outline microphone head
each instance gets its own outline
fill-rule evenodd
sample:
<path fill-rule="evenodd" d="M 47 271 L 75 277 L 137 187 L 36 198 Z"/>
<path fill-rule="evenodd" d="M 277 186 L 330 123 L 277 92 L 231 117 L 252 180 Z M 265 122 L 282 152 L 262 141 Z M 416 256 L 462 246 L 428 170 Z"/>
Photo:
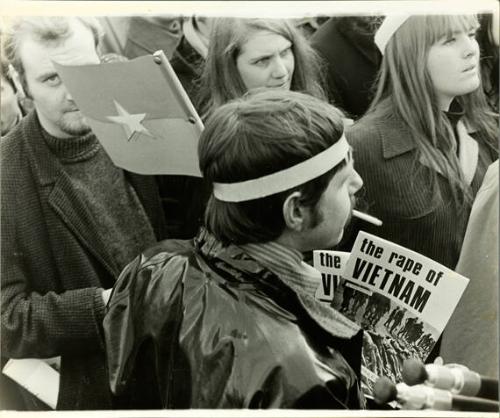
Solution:
<path fill-rule="evenodd" d="M 416 359 L 408 359 L 403 362 L 402 373 L 403 380 L 406 384 L 410 386 L 423 383 L 427 380 L 428 376 L 427 372 L 423 363 Z"/>
<path fill-rule="evenodd" d="M 373 393 L 375 402 L 378 404 L 385 404 L 389 402 L 393 401 L 397 399 L 397 389 L 395 384 L 387 377 L 383 376 L 378 379 L 375 383 Z"/>

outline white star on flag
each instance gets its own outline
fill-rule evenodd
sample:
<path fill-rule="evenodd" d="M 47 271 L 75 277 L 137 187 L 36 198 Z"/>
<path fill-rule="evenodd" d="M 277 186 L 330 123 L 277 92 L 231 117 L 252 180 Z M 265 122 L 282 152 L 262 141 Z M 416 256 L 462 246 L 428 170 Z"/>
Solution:
<path fill-rule="evenodd" d="M 124 109 L 116 100 L 113 100 L 114 103 L 119 116 L 107 116 L 108 119 L 115 123 L 122 124 L 126 132 L 128 139 L 130 139 L 135 132 L 143 133 L 149 136 L 154 137 L 142 123 L 146 115 L 145 113 L 137 114 L 131 114 Z"/>

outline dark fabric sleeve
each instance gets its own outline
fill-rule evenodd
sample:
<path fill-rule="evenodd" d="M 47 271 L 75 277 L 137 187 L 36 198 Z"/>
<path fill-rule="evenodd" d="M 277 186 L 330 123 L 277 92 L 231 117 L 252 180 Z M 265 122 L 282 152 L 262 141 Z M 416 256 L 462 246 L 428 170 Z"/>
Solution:
<path fill-rule="evenodd" d="M 2 146 L 1 221 L 1 341 L 2 355 L 11 358 L 33 357 L 38 358 L 50 357 L 67 353 L 88 352 L 91 348 L 102 349 L 99 328 L 104 315 L 104 306 L 101 295 L 97 287 L 73 290 L 58 293 L 48 288 L 46 292 L 36 292 L 32 284 L 34 281 L 51 283 L 58 282 L 55 277 L 43 277 L 44 273 L 40 271 L 40 277 L 33 277 L 36 273 L 29 273 L 28 263 L 50 263 L 45 241 L 40 243 L 39 260 L 28 260 L 28 256 L 19 242 L 18 229 L 18 214 L 20 210 L 17 198 L 24 195 L 26 182 L 16 164 L 9 164 L 9 157 Z M 31 219 L 23 228 L 33 231 L 41 229 L 40 222 Z"/>
<path fill-rule="evenodd" d="M 31 290 L 23 265 L 22 255 L 17 251 L 14 242 L 8 243 L 6 229 L 10 228 L 3 219 L 2 224 L 2 284 L 1 289 L 2 355 L 12 358 L 32 357 L 37 358 L 50 357 L 67 353 L 88 352 L 89 347 L 102 348 L 99 326 L 104 315 L 104 306 L 101 295 L 102 289 L 88 288 L 68 291 L 58 294 L 52 290 L 43 295 Z"/>

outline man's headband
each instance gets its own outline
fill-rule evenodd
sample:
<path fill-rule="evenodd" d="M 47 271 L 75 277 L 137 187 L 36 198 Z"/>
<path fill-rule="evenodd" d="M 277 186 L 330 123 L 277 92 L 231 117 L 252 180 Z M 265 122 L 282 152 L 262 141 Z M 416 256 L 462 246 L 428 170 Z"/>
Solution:
<path fill-rule="evenodd" d="M 318 154 L 304 161 L 286 169 L 262 177 L 235 183 L 213 183 L 213 192 L 216 199 L 226 202 L 241 202 L 266 197 L 287 190 L 305 183 L 324 174 L 333 168 L 346 158 L 350 148 L 344 135 L 335 144 Z"/>
<path fill-rule="evenodd" d="M 386 46 L 390 39 L 393 35 L 399 28 L 411 16 L 408 14 L 400 14 L 398 15 L 392 15 L 386 16 L 383 22 L 376 33 L 374 38 L 375 42 L 382 54 L 384 54 Z"/>

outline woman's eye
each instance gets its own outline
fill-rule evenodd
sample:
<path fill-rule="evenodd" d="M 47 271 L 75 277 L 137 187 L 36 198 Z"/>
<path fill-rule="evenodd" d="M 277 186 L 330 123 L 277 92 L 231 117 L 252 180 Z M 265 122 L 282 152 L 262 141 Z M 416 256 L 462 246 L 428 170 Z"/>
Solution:
<path fill-rule="evenodd" d="M 292 50 L 291 46 L 289 47 L 288 48 L 284 50 L 280 53 L 281 57 L 284 57 L 288 55 L 292 52 Z"/>
<path fill-rule="evenodd" d="M 259 65 L 266 65 L 269 61 L 269 57 L 266 57 L 259 59 L 254 62 L 254 64 Z"/>
<path fill-rule="evenodd" d="M 446 45 L 453 44 L 451 43 L 455 42 L 456 38 L 454 37 L 449 37 L 451 38 L 446 38 L 443 43 Z"/>

